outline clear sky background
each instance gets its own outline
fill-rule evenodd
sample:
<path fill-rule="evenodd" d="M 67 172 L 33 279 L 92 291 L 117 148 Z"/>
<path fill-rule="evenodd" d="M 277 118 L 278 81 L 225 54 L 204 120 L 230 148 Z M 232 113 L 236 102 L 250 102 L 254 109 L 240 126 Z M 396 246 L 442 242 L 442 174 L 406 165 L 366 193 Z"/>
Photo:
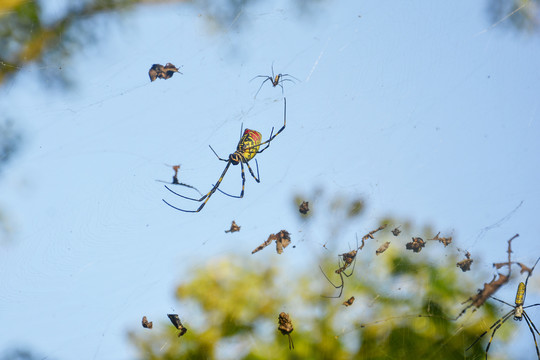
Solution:
<path fill-rule="evenodd" d="M 0 202 L 12 231 L 0 250 L 0 350 L 26 346 L 49 359 L 131 359 L 135 356 L 125 333 L 139 328 L 142 314 L 157 320 L 168 312 L 183 312 L 173 297 L 174 286 L 189 276 L 190 269 L 223 256 L 248 254 L 270 234 L 287 228 L 297 248 L 279 258 L 300 269 L 315 268 L 331 217 L 309 225 L 299 220 L 292 198 L 298 193 L 309 197 L 322 188 L 327 199 L 337 196 L 365 198 L 367 206 L 363 221 L 346 228 L 329 244 L 334 251 L 346 250 L 355 237 L 375 228 L 382 216 L 391 215 L 453 235 L 457 247 L 472 252 L 476 273 L 463 275 L 478 279 L 478 288 L 494 274 L 490 263 L 505 260 L 506 240 L 516 233 L 514 258 L 531 265 L 540 254 L 539 234 L 540 194 L 540 50 L 538 36 L 510 31 L 503 23 L 493 27 L 484 2 L 368 1 L 320 1 L 303 8 L 290 1 L 273 1 L 247 6 L 222 28 L 193 4 L 142 6 L 122 15 L 110 14 L 91 20 L 95 31 L 72 57 L 48 68 L 71 77 L 75 85 L 66 92 L 37 80 L 42 67 L 23 68 L 15 80 L 0 88 L 0 111 L 4 117 L 13 118 L 24 137 L 24 147 L 0 178 Z M 200 214 L 183 214 L 164 205 L 162 198 L 181 208 L 195 209 L 199 205 L 172 195 L 157 180 L 171 180 L 172 170 L 164 164 L 182 164 L 180 180 L 207 192 L 225 167 L 208 148 L 209 143 L 223 158 L 235 150 L 242 126 L 260 131 L 265 139 L 284 122 L 281 91 L 267 82 L 255 99 L 260 80 L 249 81 L 258 74 L 270 75 L 272 63 L 276 73 L 290 73 L 301 81 L 284 83 L 287 100 L 287 127 L 258 159 L 262 182 L 258 185 L 247 173 L 245 196 L 239 201 L 216 193 Z M 523 322 L 515 333 L 516 343 L 509 349 L 520 358 L 535 358 L 529 331 Z M 147 71 L 153 63 L 181 65 L 183 74 L 150 83 Z M 226 192 L 238 194 L 241 183 L 239 167 L 231 167 L 221 187 Z M 527 303 L 539 302 L 540 276 L 530 278 Z M 63 1 L 48 1 L 46 8 L 52 19 L 63 11 Z M 497 294 L 512 303 L 516 281 Z M 233 219 L 243 227 L 240 233 L 224 234 Z M 540 311 L 531 309 L 530 316 L 540 324 Z"/>

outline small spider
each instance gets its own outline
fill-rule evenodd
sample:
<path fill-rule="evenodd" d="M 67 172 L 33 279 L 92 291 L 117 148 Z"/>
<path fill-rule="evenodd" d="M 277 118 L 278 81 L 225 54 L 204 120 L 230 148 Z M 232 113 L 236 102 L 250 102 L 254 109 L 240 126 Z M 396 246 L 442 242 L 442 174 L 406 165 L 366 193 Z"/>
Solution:
<path fill-rule="evenodd" d="M 247 166 L 252 177 L 259 183 L 260 180 L 257 161 L 256 160 L 257 177 L 254 173 L 248 162 L 256 156 L 254 155 L 261 153 L 268 148 L 277 135 L 281 133 L 286 128 L 286 100 L 284 97 L 284 124 L 274 135 L 272 130 L 269 139 L 261 143 L 262 137 L 260 133 L 254 130 L 246 129 L 243 134 L 237 145 L 236 151 L 229 155 L 228 159 L 224 159 L 218 156 L 210 145 L 210 148 L 219 160 L 227 163 L 220 177 L 207 194 L 198 199 L 185 196 L 175 192 L 167 186 L 164 187 L 177 196 L 190 200 L 198 202 L 205 201 L 195 210 L 185 210 L 172 205 L 163 199 L 164 203 L 173 208 L 180 211 L 193 213 L 201 211 L 215 191 L 217 190 L 231 197 L 240 198 L 244 196 L 245 179 L 244 164 Z M 241 164 L 242 189 L 240 195 L 236 196 L 230 195 L 218 189 L 231 164 L 236 165 Z M 260 146 L 266 144 L 262 150 Z"/>
<path fill-rule="evenodd" d="M 274 75 L 273 64 L 272 65 L 272 74 L 271 76 L 265 75 L 259 75 L 255 76 L 255 77 L 249 81 L 252 81 L 257 78 L 265 78 L 265 79 L 261 84 L 257 92 L 254 97 L 256 98 L 262 87 L 268 80 L 272 83 L 273 87 L 280 86 L 282 90 L 282 95 L 284 90 L 282 83 L 285 81 L 290 81 L 294 83 L 294 81 L 284 77 L 290 77 L 298 81 L 300 81 L 300 80 L 293 76 L 289 74 L 281 74 Z"/>
<path fill-rule="evenodd" d="M 486 347 L 486 359 L 487 359 L 490 346 L 497 330 L 513 315 L 513 319 L 516 321 L 520 321 L 524 318 L 533 337 L 538 358 L 540 359 L 540 354 L 535 335 L 535 331 L 540 337 L 540 333 L 531 319 L 524 309 L 537 306 L 540 306 L 540 303 L 524 306 L 526 291 L 528 280 L 540 258 L 539 257 L 527 277 L 525 283 L 521 282 L 520 283 L 516 292 L 515 305 L 513 305 L 497 298 L 491 296 L 491 298 L 513 308 L 502 317 L 495 322 L 491 327 L 479 336 L 466 350 L 467 351 L 479 341 L 489 330 L 493 329 L 491 337 Z"/>
<path fill-rule="evenodd" d="M 349 277 L 353 274 L 355 266 L 357 250 L 353 250 L 348 253 L 338 255 L 343 259 L 338 259 L 338 269 L 335 270 L 335 273 L 339 275 L 341 281 L 340 285 L 335 285 L 328 277 L 324 272 L 320 266 L 319 267 L 325 278 L 329 281 L 331 285 L 340 290 L 339 294 L 336 296 L 328 296 L 322 295 L 323 297 L 328 298 L 337 298 L 341 297 L 343 290 L 344 286 L 344 282 L 343 275 Z M 345 271 L 351 264 L 352 262 L 353 266 L 351 271 L 348 275 Z M 343 261 L 343 265 L 341 265 L 341 261 Z"/>
<path fill-rule="evenodd" d="M 279 323 L 278 329 L 282 334 L 283 335 L 288 335 L 289 343 L 289 348 L 290 350 L 294 349 L 294 346 L 293 341 L 291 335 L 290 335 L 294 328 L 290 319 L 289 314 L 285 313 L 286 312 L 281 312 L 278 317 L 278 325 Z"/>

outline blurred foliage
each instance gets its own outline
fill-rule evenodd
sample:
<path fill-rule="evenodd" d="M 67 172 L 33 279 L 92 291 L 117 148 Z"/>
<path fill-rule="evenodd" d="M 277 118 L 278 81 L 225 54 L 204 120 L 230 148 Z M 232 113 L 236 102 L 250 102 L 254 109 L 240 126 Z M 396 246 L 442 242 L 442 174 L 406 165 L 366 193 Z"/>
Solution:
<path fill-rule="evenodd" d="M 519 31 L 529 32 L 533 32 L 537 31 L 540 23 L 540 0 L 490 0 L 488 3 L 488 12 L 492 23 L 492 27 L 497 26 L 500 24 Z"/>
<path fill-rule="evenodd" d="M 65 9 L 61 15 L 47 16 L 44 8 L 48 3 L 34 0 L 5 0 L 0 5 L 0 84 L 29 64 L 37 64 L 41 75 L 50 82 L 56 82 L 62 85 L 69 85 L 69 73 L 61 71 L 61 63 L 81 46 L 95 42 L 96 29 L 103 26 L 95 26 L 98 15 L 109 13 L 119 13 L 134 9 L 138 5 L 148 6 L 169 3 L 188 3 L 199 8 L 207 20 L 219 31 L 226 31 L 232 28 L 237 29 L 250 20 L 244 16 L 243 10 L 259 1 L 257 0 L 224 0 L 220 1 L 200 0 L 89 0 L 77 2 L 66 1 L 64 5 Z M 538 7 L 540 0 L 490 0 L 488 10 L 493 26 L 503 22 L 518 30 L 531 31 L 538 29 L 539 17 Z M 323 0 L 296 0 L 295 5 L 298 9 L 298 15 L 317 16 L 316 5 Z"/>
<path fill-rule="evenodd" d="M 6 351 L 1 355 L 0 360 L 33 360 L 44 359 L 44 357 L 33 353 L 31 351 L 24 349 L 14 349 Z M 49 359 L 49 357 L 46 358 Z"/>
<path fill-rule="evenodd" d="M 437 242 L 430 242 L 422 253 L 405 252 L 405 237 L 397 239 L 388 230 L 367 242 L 365 248 L 358 253 L 354 274 L 344 278 L 345 287 L 342 298 L 325 298 L 339 293 L 323 276 L 316 265 L 301 273 L 290 271 L 282 257 L 272 257 L 272 262 L 266 264 L 250 256 L 212 259 L 205 265 L 195 270 L 191 278 L 178 286 L 175 293 L 180 305 L 178 314 L 189 331 L 179 339 L 176 330 L 170 323 L 156 321 L 153 330 L 141 329 L 131 331 L 129 336 L 141 359 L 368 359 L 409 359 L 414 358 L 437 359 L 477 359 L 485 357 L 485 346 L 488 336 L 465 353 L 466 348 L 500 316 L 500 305 L 486 304 L 472 315 L 468 312 L 458 320 L 453 320 L 463 307 L 460 303 L 475 293 L 476 286 L 455 266 L 457 259 L 451 252 L 456 250 L 451 246 L 445 247 Z M 509 321 L 498 332 L 490 352 L 490 359 L 500 358 L 514 323 Z M 278 332 L 278 314 L 283 311 L 290 315 L 294 328 L 292 334 L 295 350 L 289 350 L 287 337 Z M 335 275 L 337 253 L 318 259 L 334 283 L 340 284 L 339 276 Z M 375 257 L 375 250 L 383 241 L 392 241 L 392 246 L 381 255 Z M 356 299 L 353 305 L 346 307 L 342 303 L 353 295 Z M 301 251 L 301 242 L 294 251 Z"/>
<path fill-rule="evenodd" d="M 51 17 L 47 18 L 39 1 L 13 1 L 0 7 L 0 83 L 4 82 L 7 76 L 12 75 L 28 64 L 35 63 L 40 67 L 40 74 L 50 79 L 60 80 L 65 84 L 64 72 L 50 74 L 60 66 L 61 61 L 77 49 L 76 45 L 80 44 L 84 40 L 88 40 L 91 30 L 90 24 L 96 15 L 108 12 L 126 10 L 134 4 L 140 2 L 136 0 L 95 0 L 67 3 L 64 14 L 56 18 Z"/>
<path fill-rule="evenodd" d="M 7 164 L 12 160 L 14 156 L 21 147 L 22 139 L 21 133 L 15 129 L 13 122 L 9 120 L 0 121 L 0 176 L 2 175 Z M 11 232 L 11 228 L 9 216 L 4 210 L 0 208 L 0 245 L 3 245 L 6 241 L 10 239 Z"/>
<path fill-rule="evenodd" d="M 149 6 L 170 3 L 186 3 L 199 8 L 209 23 L 219 31 L 226 31 L 231 28 L 238 29 L 247 19 L 243 14 L 243 9 L 257 2 L 259 0 L 226 0 L 220 1 L 198 0 L 103 0 L 65 1 L 65 9 L 61 15 L 47 16 L 44 10 L 48 2 L 32 0 L 11 0 L 0 3 L 0 84 L 4 83 L 8 77 L 15 74 L 24 67 L 30 64 L 37 64 L 40 70 L 39 74 L 45 79 L 48 84 L 55 83 L 64 86 L 69 84 L 71 73 L 61 70 L 61 63 L 77 50 L 79 46 L 96 43 L 97 29 L 103 29 L 103 25 L 111 22 L 96 24 L 99 15 L 108 14 L 117 14 L 132 10 L 137 6 Z M 303 0 L 295 4 L 304 11 L 319 1 L 314 0 Z"/>
<path fill-rule="evenodd" d="M 0 175 L 3 170 L 5 165 L 11 160 L 15 153 L 19 150 L 22 141 L 21 134 L 14 127 L 13 121 L 7 120 L 0 122 Z"/>

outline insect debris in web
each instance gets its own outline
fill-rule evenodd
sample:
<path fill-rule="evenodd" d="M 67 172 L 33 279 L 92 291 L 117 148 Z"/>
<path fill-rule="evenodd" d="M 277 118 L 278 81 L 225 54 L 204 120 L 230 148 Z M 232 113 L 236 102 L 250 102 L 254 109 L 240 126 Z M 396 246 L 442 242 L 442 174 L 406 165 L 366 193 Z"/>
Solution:
<path fill-rule="evenodd" d="M 521 264 L 522 269 L 522 273 L 529 271 L 526 280 L 518 285 L 514 305 L 503 300 L 491 296 L 491 298 L 512 308 L 511 310 L 497 320 L 474 341 L 465 351 L 469 350 L 471 348 L 486 335 L 489 331 L 493 329 L 490 339 L 486 347 L 485 351 L 487 359 L 491 343 L 498 329 L 513 315 L 513 319 L 516 321 L 520 321 L 524 318 L 532 335 L 536 350 L 537 356 L 540 360 L 540 353 L 534 332 L 540 334 L 533 321 L 527 313 L 525 309 L 533 307 L 540 306 L 540 303 L 525 306 L 526 289 L 530 275 L 531 276 L 534 269 L 540 260 L 539 257 L 531 269 Z"/>
<path fill-rule="evenodd" d="M 355 299 L 355 297 L 353 296 L 349 298 L 349 299 L 344 302 L 343 301 L 343 305 L 347 307 L 352 305 L 354 303 Z"/>
<path fill-rule="evenodd" d="M 390 244 L 390 242 L 388 241 L 383 244 L 376 250 L 376 254 L 377 256 L 382 253 L 386 251 L 388 248 Z"/>
<path fill-rule="evenodd" d="M 514 263 L 521 267 L 520 274 L 522 274 L 526 272 L 528 273 L 528 277 L 529 276 L 531 275 L 534 268 L 534 265 L 533 268 L 530 268 L 523 264 L 519 262 Z M 494 265 L 495 267 L 495 264 Z"/>
<path fill-rule="evenodd" d="M 376 229 L 363 236 L 361 240 L 361 245 L 358 249 L 358 250 L 362 250 L 365 244 L 365 240 L 369 239 L 374 239 L 374 237 L 373 235 L 379 231 L 380 231 L 386 228 L 387 225 L 385 224 L 380 226 Z"/>
<path fill-rule="evenodd" d="M 511 252 L 512 254 L 511 245 L 512 241 L 520 235 L 518 233 L 508 240 L 508 247 L 507 251 L 508 255 L 508 261 L 500 263 L 494 263 L 493 265 L 497 270 L 507 265 L 508 269 L 508 274 L 506 275 L 499 273 L 493 276 L 493 280 L 488 283 L 484 283 L 483 289 L 479 289 L 477 294 L 468 298 L 466 301 L 462 302 L 462 305 L 469 304 L 457 315 L 456 320 L 464 314 L 467 310 L 473 306 L 475 307 L 474 311 L 484 304 L 487 299 L 497 291 L 500 287 L 508 282 L 510 278 L 511 274 Z"/>
<path fill-rule="evenodd" d="M 181 166 L 182 165 L 176 165 L 170 166 L 172 165 L 166 165 L 173 168 L 174 174 L 171 182 L 169 182 L 161 180 L 156 180 L 156 181 L 172 185 L 177 185 L 187 187 L 193 189 L 202 195 L 198 189 L 193 186 L 183 183 L 179 182 L 178 177 L 178 173 Z"/>
<path fill-rule="evenodd" d="M 402 231 L 398 228 L 401 226 L 399 226 L 395 228 L 391 231 L 393 235 L 397 237 L 401 232 Z"/>
<path fill-rule="evenodd" d="M 306 215 L 308 213 L 309 209 L 309 202 L 303 201 L 301 205 L 299 207 L 299 212 L 304 215 Z"/>
<path fill-rule="evenodd" d="M 290 350 L 294 349 L 294 346 L 292 338 L 290 334 L 291 334 L 294 329 L 292 323 L 292 322 L 288 314 L 284 312 L 281 312 L 278 317 L 278 325 L 279 323 L 278 329 L 282 334 L 283 335 L 287 335 L 289 340 L 289 348 Z"/>
<path fill-rule="evenodd" d="M 225 230 L 225 233 L 228 233 L 239 232 L 241 227 L 235 223 L 234 219 L 229 230 Z"/>
<path fill-rule="evenodd" d="M 149 321 L 151 322 L 148 321 L 146 316 L 143 316 L 142 319 L 142 324 L 143 328 L 152 329 L 153 327 L 153 322 Z"/>
<path fill-rule="evenodd" d="M 172 324 L 179 330 L 178 337 L 180 337 L 184 335 L 187 331 L 187 328 L 183 326 L 177 314 L 167 314 Z"/>
<path fill-rule="evenodd" d="M 428 239 L 428 241 L 435 240 L 437 240 L 443 244 L 444 244 L 445 247 L 449 245 L 452 241 L 452 237 L 439 237 L 440 233 L 440 231 L 434 238 L 430 239 Z"/>
<path fill-rule="evenodd" d="M 168 63 L 164 66 L 160 64 L 153 64 L 148 73 L 150 78 L 152 82 L 158 78 L 163 79 L 168 79 L 172 77 L 175 72 L 182 74 L 178 69 L 177 67 L 170 63 Z"/>
<path fill-rule="evenodd" d="M 406 248 L 407 250 L 411 250 L 416 253 L 419 253 L 425 245 L 425 241 L 422 238 L 418 237 L 413 237 L 411 242 L 407 243 L 406 244 Z"/>
<path fill-rule="evenodd" d="M 473 262 L 473 259 L 471 259 L 471 255 L 470 252 L 467 251 L 465 254 L 466 259 L 457 262 L 456 266 L 460 268 L 463 272 L 470 271 L 470 267 Z"/>
<path fill-rule="evenodd" d="M 276 241 L 276 250 L 278 254 L 282 253 L 284 248 L 286 248 L 291 242 L 290 236 L 289 232 L 285 230 L 282 230 L 276 234 L 271 234 L 268 239 L 251 252 L 253 254 L 263 249 L 267 246 L 273 241 Z"/>

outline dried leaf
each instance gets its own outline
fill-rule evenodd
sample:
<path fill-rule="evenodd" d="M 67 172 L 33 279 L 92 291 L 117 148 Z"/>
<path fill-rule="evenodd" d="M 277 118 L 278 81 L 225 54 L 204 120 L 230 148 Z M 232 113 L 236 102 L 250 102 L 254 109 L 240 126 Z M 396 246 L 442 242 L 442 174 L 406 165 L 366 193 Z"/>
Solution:
<path fill-rule="evenodd" d="M 230 229 L 225 231 L 225 233 L 231 233 L 240 231 L 240 229 L 241 227 L 236 224 L 234 220 L 233 219 Z"/>
<path fill-rule="evenodd" d="M 142 324 L 143 328 L 152 329 L 153 325 L 153 322 L 150 322 L 148 321 L 146 316 L 143 316 L 142 319 Z"/>
<path fill-rule="evenodd" d="M 440 233 L 440 232 L 433 238 L 427 240 L 437 240 L 442 243 L 443 243 L 445 247 L 449 245 L 452 241 L 452 237 L 439 237 Z"/>
<path fill-rule="evenodd" d="M 352 305 L 354 303 L 355 299 L 355 297 L 353 296 L 347 300 L 344 303 L 343 301 L 343 305 L 347 307 Z"/>
<path fill-rule="evenodd" d="M 291 242 L 290 235 L 286 230 L 282 230 L 277 234 L 273 234 L 269 235 L 268 239 L 251 252 L 253 254 L 263 249 L 267 246 L 273 241 L 276 241 L 276 250 L 278 254 L 282 253 L 284 248 L 286 248 Z"/>
<path fill-rule="evenodd" d="M 299 212 L 305 215 L 308 213 L 309 209 L 309 202 L 303 201 L 299 208 Z"/>
<path fill-rule="evenodd" d="M 365 240 L 369 239 L 367 238 L 374 239 L 374 237 L 373 235 L 377 232 L 384 229 L 387 225 L 385 224 L 363 236 L 361 242 L 362 240 L 362 243 L 360 247 L 357 249 L 362 250 L 365 244 Z"/>
<path fill-rule="evenodd" d="M 471 259 L 471 254 L 468 252 L 467 251 L 465 255 L 466 257 L 467 258 L 461 261 L 457 262 L 456 266 L 461 268 L 462 271 L 465 272 L 470 270 L 470 267 L 473 261 L 473 259 Z"/>
<path fill-rule="evenodd" d="M 425 245 L 425 241 L 421 238 L 420 237 L 416 237 L 411 239 L 413 240 L 405 245 L 407 250 L 411 250 L 416 253 L 419 253 Z"/>
<path fill-rule="evenodd" d="M 178 315 L 176 314 L 169 314 L 167 315 L 172 323 L 179 331 L 178 337 L 180 337 L 182 336 L 187 332 L 187 328 L 184 327 L 181 322 Z"/>
<path fill-rule="evenodd" d="M 168 62 L 165 66 L 158 64 L 153 64 L 149 71 L 149 76 L 152 82 L 158 78 L 163 79 L 168 79 L 172 77 L 175 72 L 182 74 L 173 64 L 169 63 Z"/>

